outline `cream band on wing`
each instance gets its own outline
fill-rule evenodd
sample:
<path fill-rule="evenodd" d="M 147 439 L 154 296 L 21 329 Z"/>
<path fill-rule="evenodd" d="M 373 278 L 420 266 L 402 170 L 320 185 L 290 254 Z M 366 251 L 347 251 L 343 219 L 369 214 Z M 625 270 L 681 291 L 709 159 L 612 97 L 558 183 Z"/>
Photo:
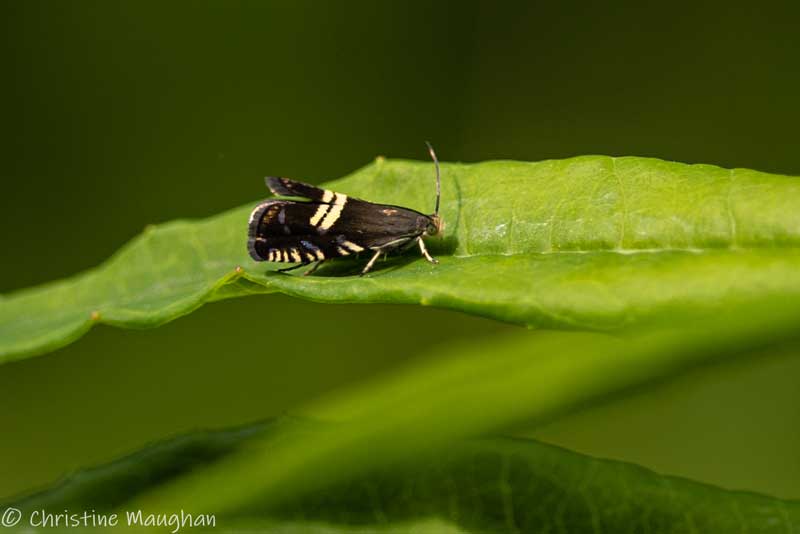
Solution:
<path fill-rule="evenodd" d="M 320 204 L 315 213 L 311 218 L 309 222 L 313 226 L 317 226 L 323 217 L 331 207 L 330 202 L 334 197 L 335 193 L 329 190 L 325 190 L 323 194 L 322 200 L 322 204 Z"/>
<path fill-rule="evenodd" d="M 335 199 L 330 206 L 330 210 L 326 213 L 319 226 L 319 229 L 323 230 L 327 230 L 331 228 L 339 218 L 346 204 L 348 196 L 340 193 L 336 193 Z"/>
<path fill-rule="evenodd" d="M 360 252 L 364 250 L 364 248 L 357 244 L 351 241 L 346 240 L 342 240 L 340 244 L 344 247 L 346 247 L 349 251 L 356 252 Z"/>

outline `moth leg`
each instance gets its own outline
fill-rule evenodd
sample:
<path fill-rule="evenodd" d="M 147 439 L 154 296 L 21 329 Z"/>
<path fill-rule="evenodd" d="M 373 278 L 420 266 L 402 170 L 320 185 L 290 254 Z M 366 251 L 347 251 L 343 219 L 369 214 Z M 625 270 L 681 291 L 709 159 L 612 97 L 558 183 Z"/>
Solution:
<path fill-rule="evenodd" d="M 307 276 L 313 274 L 321 265 L 325 260 L 324 259 L 316 262 L 315 263 L 312 268 L 307 271 L 303 274 L 303 276 Z"/>
<path fill-rule="evenodd" d="M 294 270 L 304 266 L 308 264 L 306 263 L 299 263 L 301 264 L 294 265 L 290 267 L 282 268 L 275 271 L 275 272 L 279 272 L 282 273 Z"/>
<path fill-rule="evenodd" d="M 438 260 L 432 257 L 427 250 L 421 237 L 417 238 L 422 255 L 426 258 L 426 260 L 433 264 L 439 264 Z"/>
<path fill-rule="evenodd" d="M 371 269 L 375 262 L 384 251 L 380 249 L 375 252 L 375 253 L 364 268 L 359 276 L 364 276 Z"/>

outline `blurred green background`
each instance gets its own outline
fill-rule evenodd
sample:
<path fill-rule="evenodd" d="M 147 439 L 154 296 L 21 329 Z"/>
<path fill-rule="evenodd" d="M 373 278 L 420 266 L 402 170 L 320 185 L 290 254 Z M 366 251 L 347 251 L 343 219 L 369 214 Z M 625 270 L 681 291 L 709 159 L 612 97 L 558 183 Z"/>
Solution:
<path fill-rule="evenodd" d="M 3 186 L 0 209 L 3 252 L 0 293 L 77 273 L 102 261 L 149 223 L 209 215 L 266 197 L 262 176 L 274 173 L 316 182 L 342 176 L 379 156 L 425 159 L 423 140 L 431 140 L 443 160 L 464 161 L 505 158 L 531 160 L 586 154 L 639 155 L 800 175 L 797 135 L 800 122 L 800 4 L 789 2 L 735 7 L 732 3 L 671 3 L 656 7 L 637 2 L 169 2 L 59 2 L 53 1 L 3 1 L 0 170 Z M 123 331 L 100 327 L 74 345 L 47 356 L 0 367 L 0 498 L 46 485 L 67 471 L 116 457 L 150 441 L 193 428 L 225 426 L 279 414 L 326 391 L 388 369 L 419 352 L 457 337 L 499 336 L 516 328 L 451 312 L 414 307 L 318 305 L 275 295 L 216 303 L 155 331 Z M 695 374 L 611 404 L 594 408 L 528 433 L 583 452 L 634 461 L 663 472 L 800 499 L 800 348 L 787 350 Z"/>

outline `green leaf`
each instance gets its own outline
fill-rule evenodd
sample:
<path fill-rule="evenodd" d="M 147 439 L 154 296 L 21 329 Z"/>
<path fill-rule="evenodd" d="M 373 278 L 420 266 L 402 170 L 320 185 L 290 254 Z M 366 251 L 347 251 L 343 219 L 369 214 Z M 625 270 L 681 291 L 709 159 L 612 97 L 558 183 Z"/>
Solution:
<path fill-rule="evenodd" d="M 328 484 L 317 482 L 305 492 L 285 494 L 281 500 L 256 500 L 249 507 L 215 518 L 217 528 L 265 532 L 352 532 L 354 528 L 366 532 L 511 532 L 615 533 L 624 532 L 674 533 L 683 532 L 730 532 L 789 533 L 800 527 L 800 503 L 743 492 L 729 491 L 679 478 L 663 476 L 631 464 L 592 458 L 534 441 L 503 438 L 459 440 L 444 450 L 399 463 L 389 464 Z M 53 489 L 12 504 L 27 515 L 42 510 L 53 512 L 92 510 L 106 514 L 117 510 L 124 519 L 126 512 L 142 509 L 143 514 L 188 512 L 195 515 L 213 513 L 195 506 L 188 498 L 177 509 L 139 508 L 136 498 L 189 471 L 204 468 L 252 445 L 256 440 L 278 445 L 287 432 L 311 440 L 326 429 L 318 424 L 284 419 L 247 428 L 190 435 L 151 447 L 111 464 L 79 473 Z M 222 486 L 214 490 L 225 494 Z"/>
<path fill-rule="evenodd" d="M 673 375 L 702 364 L 797 342 L 800 336 L 796 326 L 800 320 L 800 309 L 749 308 L 724 315 L 690 329 L 646 331 L 624 338 L 604 334 L 564 332 L 540 333 L 523 332 L 509 337 L 464 346 L 450 345 L 447 350 L 424 355 L 407 368 L 320 401 L 294 413 L 318 419 L 342 422 L 315 433 L 310 439 L 303 429 L 284 428 L 278 440 L 260 441 L 207 469 L 195 471 L 142 497 L 136 504 L 144 509 L 162 506 L 175 509 L 188 500 L 206 511 L 233 512 L 252 502 L 279 502 L 288 495 L 302 494 L 324 484 L 339 483 L 371 469 L 411 460 L 432 451 L 437 452 L 464 438 L 506 431 L 510 426 L 543 422 L 572 410 Z"/>
<path fill-rule="evenodd" d="M 430 517 L 462 531 L 560 531 L 641 532 L 728 531 L 737 524 L 759 532 L 790 532 L 798 523 L 799 503 L 722 490 L 656 474 L 623 464 L 593 460 L 535 443 L 502 439 L 469 439 L 506 430 L 516 424 L 546 421 L 562 413 L 700 365 L 800 341 L 800 308 L 772 306 L 734 310 L 692 328 L 641 331 L 635 336 L 621 337 L 595 333 L 521 331 L 515 335 L 462 346 L 456 344 L 423 356 L 406 367 L 295 411 L 320 423 L 295 418 L 220 434 L 195 435 L 145 452 L 108 467 L 78 475 L 72 482 L 20 502 L 24 508 L 142 510 L 154 513 L 216 513 L 238 527 L 271 531 L 308 527 L 323 531 L 347 530 L 352 524 L 376 528 L 386 522 L 391 532 L 411 528 L 439 528 L 423 522 Z"/>
<path fill-rule="evenodd" d="M 447 225 L 444 238 L 430 246 L 442 263 L 432 267 L 413 252 L 382 265 L 366 278 L 354 277 L 359 265 L 346 259 L 320 269 L 319 276 L 306 277 L 275 274 L 275 267 L 250 261 L 245 250 L 247 217 L 253 204 L 201 221 L 179 221 L 148 229 L 100 267 L 72 278 L 8 295 L 0 299 L 0 362 L 45 352 L 73 341 L 98 322 L 127 327 L 147 327 L 162 324 L 215 299 L 278 291 L 318 301 L 416 303 L 454 309 L 530 326 L 585 329 L 614 329 L 665 318 L 672 320 L 698 317 L 754 298 L 798 301 L 800 286 L 800 182 L 797 178 L 701 165 L 687 165 L 651 159 L 589 156 L 535 163 L 505 162 L 443 165 L 442 213 Z M 434 195 L 431 163 L 380 160 L 329 186 L 353 196 L 430 211 Z"/>

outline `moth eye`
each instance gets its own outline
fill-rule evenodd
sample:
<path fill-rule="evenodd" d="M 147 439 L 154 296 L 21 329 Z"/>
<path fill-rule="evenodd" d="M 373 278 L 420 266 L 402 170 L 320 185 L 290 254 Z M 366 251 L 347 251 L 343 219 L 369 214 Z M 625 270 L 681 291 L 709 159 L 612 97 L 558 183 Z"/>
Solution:
<path fill-rule="evenodd" d="M 427 227 L 426 233 L 430 235 L 435 235 L 438 231 L 438 230 L 435 224 L 431 223 L 429 223 Z"/>

